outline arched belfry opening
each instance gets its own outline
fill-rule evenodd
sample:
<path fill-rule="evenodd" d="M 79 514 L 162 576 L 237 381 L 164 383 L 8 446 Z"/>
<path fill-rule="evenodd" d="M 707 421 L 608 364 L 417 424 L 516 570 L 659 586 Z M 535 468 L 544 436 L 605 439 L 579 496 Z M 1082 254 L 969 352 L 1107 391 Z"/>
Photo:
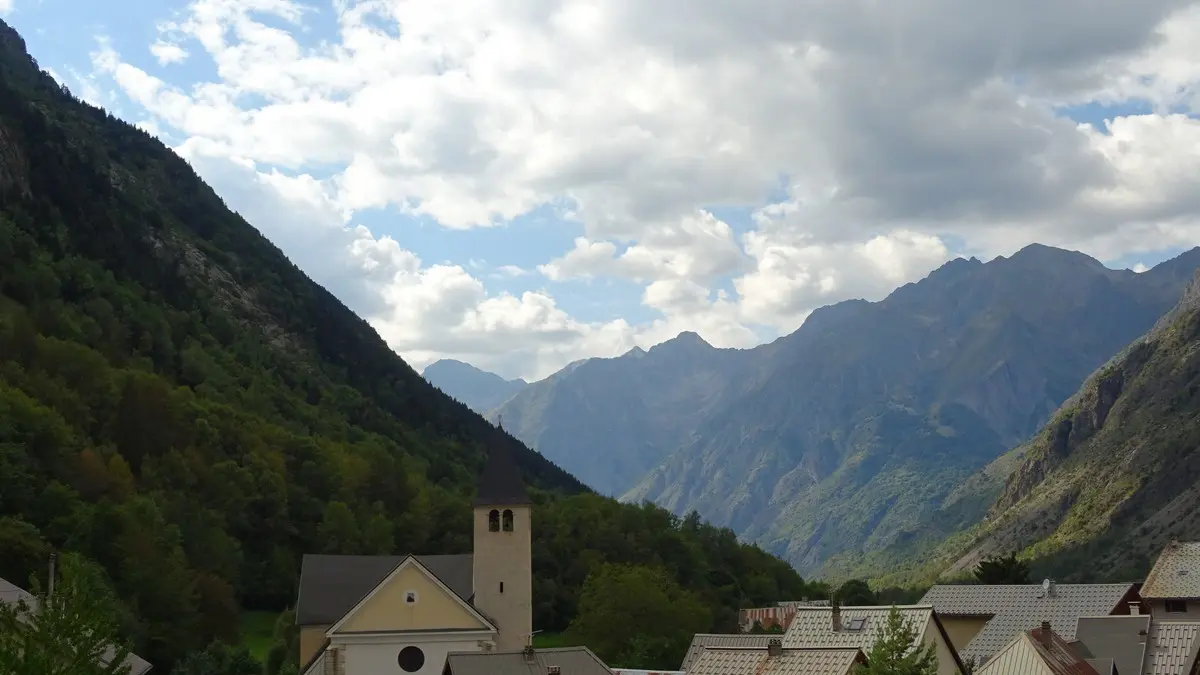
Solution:
<path fill-rule="evenodd" d="M 500 531 L 500 512 L 496 509 L 492 509 L 489 513 L 489 526 L 488 528 L 490 532 L 496 532 Z"/>
<path fill-rule="evenodd" d="M 503 531 L 508 532 L 514 531 L 514 512 L 510 509 L 505 509 L 503 513 Z"/>

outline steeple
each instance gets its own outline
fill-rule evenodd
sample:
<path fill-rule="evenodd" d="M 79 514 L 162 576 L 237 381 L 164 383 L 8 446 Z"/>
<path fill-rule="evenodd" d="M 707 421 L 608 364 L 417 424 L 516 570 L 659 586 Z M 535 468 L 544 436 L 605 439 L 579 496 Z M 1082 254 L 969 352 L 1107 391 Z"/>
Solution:
<path fill-rule="evenodd" d="M 533 504 L 527 494 L 518 468 L 509 449 L 502 426 L 495 432 L 487 460 L 479 481 L 474 506 L 516 506 Z"/>

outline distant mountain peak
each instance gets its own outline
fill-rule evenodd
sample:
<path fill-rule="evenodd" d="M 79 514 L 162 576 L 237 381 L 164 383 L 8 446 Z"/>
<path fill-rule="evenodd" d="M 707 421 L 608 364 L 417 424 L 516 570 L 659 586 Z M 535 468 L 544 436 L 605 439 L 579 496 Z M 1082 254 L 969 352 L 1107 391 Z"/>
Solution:
<path fill-rule="evenodd" d="M 502 403 L 529 383 L 521 378 L 510 380 L 467 363 L 453 359 L 441 359 L 426 366 L 422 373 L 423 377 L 447 394 L 463 403 L 480 414 Z"/>

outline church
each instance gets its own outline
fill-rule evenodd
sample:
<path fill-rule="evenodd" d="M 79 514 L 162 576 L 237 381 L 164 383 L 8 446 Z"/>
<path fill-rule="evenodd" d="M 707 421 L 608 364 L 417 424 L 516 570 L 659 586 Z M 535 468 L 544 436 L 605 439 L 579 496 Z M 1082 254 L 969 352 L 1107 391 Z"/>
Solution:
<path fill-rule="evenodd" d="M 531 504 L 515 462 L 503 444 L 498 443 L 490 450 L 473 505 L 473 553 L 458 555 L 414 555 L 390 556 L 304 555 L 295 614 L 300 631 L 300 675 L 377 675 L 387 673 L 429 675 L 442 675 L 449 653 L 519 653 L 531 642 L 532 618 Z"/>

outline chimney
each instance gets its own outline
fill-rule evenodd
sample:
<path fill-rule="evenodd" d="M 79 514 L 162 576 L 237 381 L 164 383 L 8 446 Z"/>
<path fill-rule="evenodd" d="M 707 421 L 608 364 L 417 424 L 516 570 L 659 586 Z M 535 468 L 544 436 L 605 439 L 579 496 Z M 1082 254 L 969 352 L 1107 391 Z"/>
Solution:
<path fill-rule="evenodd" d="M 768 657 L 777 657 L 782 655 L 782 643 L 780 639 L 769 639 L 767 646 Z"/>
<path fill-rule="evenodd" d="M 523 652 L 524 662 L 531 664 L 536 661 L 534 649 L 532 645 L 528 645 L 524 648 Z"/>
<path fill-rule="evenodd" d="M 1040 640 L 1043 646 L 1048 648 L 1051 644 L 1051 625 L 1049 621 L 1042 621 L 1041 625 Z"/>
<path fill-rule="evenodd" d="M 831 614 L 832 630 L 836 632 L 840 631 L 842 626 L 840 605 L 835 600 L 831 604 Z"/>
<path fill-rule="evenodd" d="M 1136 616 L 1140 614 L 1140 603 L 1135 601 L 1128 602 L 1130 615 Z"/>

